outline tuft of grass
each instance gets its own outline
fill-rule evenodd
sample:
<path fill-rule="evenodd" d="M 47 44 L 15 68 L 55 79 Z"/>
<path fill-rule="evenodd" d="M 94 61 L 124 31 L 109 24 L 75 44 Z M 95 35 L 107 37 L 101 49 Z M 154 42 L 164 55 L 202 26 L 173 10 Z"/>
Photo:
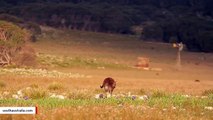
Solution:
<path fill-rule="evenodd" d="M 188 100 L 187 98 L 180 94 L 172 94 L 170 95 L 171 103 L 173 106 L 184 107 L 184 103 Z"/>
<path fill-rule="evenodd" d="M 31 84 L 30 87 L 33 88 L 39 88 L 39 85 L 37 84 Z"/>
<path fill-rule="evenodd" d="M 182 107 L 189 109 L 203 108 L 207 106 L 212 106 L 213 103 L 212 103 L 211 99 L 202 99 L 196 98 L 192 98 L 187 100 L 186 100 L 182 102 L 183 107 L 182 105 Z"/>
<path fill-rule="evenodd" d="M 45 90 L 37 88 L 31 88 L 33 89 L 28 89 L 23 91 L 24 98 L 25 97 L 32 99 L 37 99 L 46 98 L 47 96 L 47 92 Z"/>
<path fill-rule="evenodd" d="M 57 91 L 55 90 L 60 90 L 64 89 L 64 86 L 61 84 L 56 82 L 54 82 L 52 83 L 48 86 L 49 91 L 50 90 L 52 90 Z"/>
<path fill-rule="evenodd" d="M 208 96 L 212 94 L 213 96 L 213 89 L 208 89 L 210 90 L 206 90 L 202 92 L 202 95 Z"/>
<path fill-rule="evenodd" d="M 154 97 L 164 97 L 168 95 L 163 91 L 158 90 L 154 90 L 151 96 Z"/>
<path fill-rule="evenodd" d="M 146 92 L 143 88 L 139 90 L 138 93 L 140 95 L 146 95 Z"/>
<path fill-rule="evenodd" d="M 96 88 L 94 91 L 95 94 L 99 94 L 103 92 L 103 90 L 99 88 Z"/>
<path fill-rule="evenodd" d="M 69 93 L 68 94 L 68 98 L 71 99 L 89 99 L 93 97 L 94 96 L 91 92 L 84 90 L 76 90 L 74 91 L 73 91 Z"/>
<path fill-rule="evenodd" d="M 6 83 L 2 81 L 0 81 L 0 88 L 2 88 L 6 87 Z"/>

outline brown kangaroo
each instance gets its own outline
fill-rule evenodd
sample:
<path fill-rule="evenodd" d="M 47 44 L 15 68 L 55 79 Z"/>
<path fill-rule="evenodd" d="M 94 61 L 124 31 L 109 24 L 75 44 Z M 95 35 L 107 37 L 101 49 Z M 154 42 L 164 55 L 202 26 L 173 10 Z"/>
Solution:
<path fill-rule="evenodd" d="M 102 85 L 101 84 L 100 88 L 104 88 L 105 92 L 108 92 L 111 96 L 114 89 L 116 86 L 116 82 L 113 78 L 107 77 L 109 78 L 105 78 Z"/>

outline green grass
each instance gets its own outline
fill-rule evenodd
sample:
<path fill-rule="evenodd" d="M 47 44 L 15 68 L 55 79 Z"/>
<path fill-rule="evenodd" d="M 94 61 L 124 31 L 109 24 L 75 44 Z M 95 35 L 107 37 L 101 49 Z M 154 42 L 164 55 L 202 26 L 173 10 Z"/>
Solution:
<path fill-rule="evenodd" d="M 69 57 L 60 57 L 51 55 L 43 54 L 39 54 L 37 55 L 38 59 L 38 62 L 43 65 L 51 66 L 56 67 L 63 67 L 67 68 L 71 67 L 75 67 L 92 68 L 100 68 L 98 67 L 107 68 L 112 68 L 125 69 L 129 68 L 128 66 L 123 64 L 119 64 L 107 62 L 102 61 L 94 59 L 89 59 L 81 57 L 77 57 L 73 58 Z"/>
<path fill-rule="evenodd" d="M 116 105 L 122 102 L 129 103 L 133 103 L 129 100 L 131 99 L 122 99 L 120 100 L 112 98 L 108 99 L 103 99 L 99 100 L 95 99 L 67 99 L 63 100 L 52 98 L 46 98 L 44 99 L 23 100 L 9 99 L 4 99 L 0 100 L 0 106 L 33 106 L 37 105 L 42 107 L 49 108 L 67 107 L 78 106 L 98 105 Z"/>
<path fill-rule="evenodd" d="M 62 100 L 53 98 L 33 99 L 26 100 L 6 99 L 1 99 L 0 102 L 0 106 L 25 106 L 38 105 L 42 107 L 49 108 L 65 107 L 80 106 L 102 105 L 110 105 L 114 106 L 123 105 L 132 105 L 136 106 L 141 105 L 153 107 L 162 108 L 176 107 L 181 108 L 203 108 L 206 106 L 212 106 L 213 104 L 212 99 L 209 97 L 204 99 L 200 98 L 194 98 L 196 97 L 188 98 L 184 97 L 178 94 L 174 95 L 170 95 L 161 97 L 150 97 L 150 99 L 144 101 L 139 99 L 133 100 L 132 99 L 127 97 L 125 98 L 114 98 L 98 99 L 92 98 L 66 99 Z"/>
<path fill-rule="evenodd" d="M 213 94 L 209 94 L 208 97 L 213 100 Z"/>
<path fill-rule="evenodd" d="M 167 97 L 168 96 L 165 92 L 158 90 L 154 90 L 152 93 L 152 97 L 157 97 L 155 98 L 162 97 Z"/>

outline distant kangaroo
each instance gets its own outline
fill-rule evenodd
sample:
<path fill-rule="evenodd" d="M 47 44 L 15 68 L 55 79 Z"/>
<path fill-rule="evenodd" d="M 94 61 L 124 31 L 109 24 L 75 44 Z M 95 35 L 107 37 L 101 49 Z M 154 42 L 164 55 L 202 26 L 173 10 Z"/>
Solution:
<path fill-rule="evenodd" d="M 104 88 L 105 92 L 109 93 L 112 97 L 112 93 L 114 89 L 116 86 L 116 82 L 113 78 L 107 77 L 109 78 L 105 78 L 102 85 L 101 84 L 100 88 Z"/>

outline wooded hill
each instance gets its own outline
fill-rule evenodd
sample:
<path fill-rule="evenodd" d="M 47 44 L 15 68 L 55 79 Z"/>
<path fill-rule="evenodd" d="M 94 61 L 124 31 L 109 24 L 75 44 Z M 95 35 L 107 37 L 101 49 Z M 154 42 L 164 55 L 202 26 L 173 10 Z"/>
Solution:
<path fill-rule="evenodd" d="M 42 25 L 46 25 L 58 28 L 74 29 L 98 32 L 116 33 L 123 34 L 138 34 L 142 40 L 148 40 L 163 42 L 184 42 L 190 51 L 196 51 L 213 52 L 213 0 L 17 0 L 0 0 L 0 13 L 12 15 L 29 22 L 30 21 Z"/>

